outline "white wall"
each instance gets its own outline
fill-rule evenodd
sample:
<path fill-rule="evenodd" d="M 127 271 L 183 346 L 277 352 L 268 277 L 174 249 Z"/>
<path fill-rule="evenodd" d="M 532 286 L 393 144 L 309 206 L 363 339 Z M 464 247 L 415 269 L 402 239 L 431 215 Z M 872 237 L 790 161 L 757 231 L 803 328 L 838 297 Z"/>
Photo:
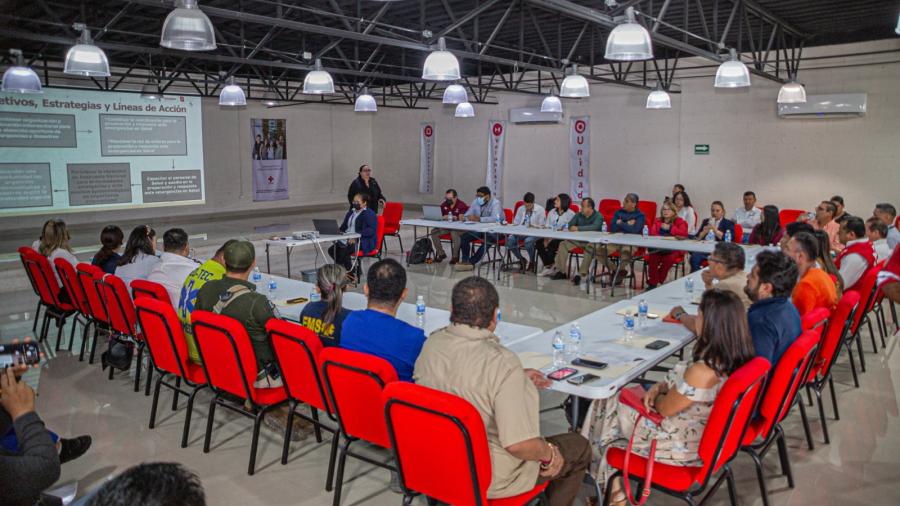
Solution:
<path fill-rule="evenodd" d="M 868 114 L 863 118 L 835 120 L 780 120 L 775 113 L 778 84 L 755 76 L 750 90 L 716 90 L 712 84 L 713 67 L 690 71 L 700 77 L 677 79 L 683 93 L 673 95 L 673 109 L 665 111 L 645 110 L 646 91 L 610 85 L 592 85 L 590 99 L 564 101 L 567 122 L 559 125 L 509 125 L 503 188 L 507 207 L 529 190 L 541 198 L 568 190 L 567 116 L 586 114 L 591 115 L 591 187 L 594 198 L 619 197 L 632 190 L 642 197 L 660 201 L 676 181 L 686 185 L 696 207 L 706 209 L 711 200 L 722 199 L 730 211 L 739 204 L 744 190 L 756 190 L 762 204 L 811 209 L 819 201 L 836 193 L 843 195 L 850 211 L 867 216 L 877 201 L 892 201 L 900 206 L 900 62 L 900 39 L 872 43 L 805 50 L 804 57 L 867 51 L 894 51 L 888 55 L 813 60 L 801 68 L 800 77 L 809 94 L 868 92 Z M 453 119 L 453 107 L 431 102 L 428 110 L 380 109 L 373 121 L 373 159 L 376 175 L 389 197 L 415 203 L 435 202 L 447 187 L 455 187 L 469 202 L 476 187 L 484 183 L 489 119 L 507 119 L 509 107 L 539 106 L 541 97 L 516 94 L 495 94 L 499 105 L 477 105 L 475 119 Z M 434 121 L 436 133 L 435 196 L 418 195 L 418 128 L 420 121 Z M 694 156 L 694 144 L 710 144 L 710 156 Z M 895 63 L 854 66 L 884 59 Z M 692 66 L 690 60 L 679 65 Z"/>

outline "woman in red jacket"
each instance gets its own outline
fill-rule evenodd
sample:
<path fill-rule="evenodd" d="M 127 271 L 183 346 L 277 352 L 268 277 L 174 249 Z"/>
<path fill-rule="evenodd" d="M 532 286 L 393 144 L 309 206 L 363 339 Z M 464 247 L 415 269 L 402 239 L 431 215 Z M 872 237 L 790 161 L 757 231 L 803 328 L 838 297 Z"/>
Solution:
<path fill-rule="evenodd" d="M 648 276 L 648 284 L 647 289 L 652 289 L 665 282 L 671 267 L 682 260 L 684 256 L 684 251 L 658 250 L 651 250 L 647 256 Z M 650 235 L 657 236 L 688 237 L 688 222 L 677 216 L 675 208 L 670 202 L 664 202 L 661 207 L 660 215 L 650 227 Z"/>

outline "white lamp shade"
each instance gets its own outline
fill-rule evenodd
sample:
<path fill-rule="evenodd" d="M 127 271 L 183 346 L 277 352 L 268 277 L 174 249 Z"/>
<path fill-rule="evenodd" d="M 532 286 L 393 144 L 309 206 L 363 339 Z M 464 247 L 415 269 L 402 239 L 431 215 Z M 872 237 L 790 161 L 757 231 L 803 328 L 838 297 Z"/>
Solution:
<path fill-rule="evenodd" d="M 423 68 L 422 78 L 426 80 L 439 81 L 454 81 L 460 79 L 460 67 L 457 58 L 450 52 L 446 50 L 444 39 L 440 38 L 438 42 L 439 49 L 431 52 L 426 59 Z"/>
<path fill-rule="evenodd" d="M 160 98 L 160 94 L 158 84 L 156 80 L 152 78 L 149 78 L 146 83 L 142 86 L 140 96 L 145 99 L 152 100 L 156 100 Z"/>
<path fill-rule="evenodd" d="M 377 112 L 377 106 L 375 98 L 371 95 L 367 93 L 364 93 L 359 95 L 356 99 L 354 106 L 354 112 Z"/>
<path fill-rule="evenodd" d="M 635 21 L 633 8 L 629 7 L 626 11 L 626 22 L 615 27 L 611 32 L 607 40 L 605 58 L 614 61 L 635 61 L 648 60 L 653 58 L 652 44 L 650 34 L 644 27 Z"/>
<path fill-rule="evenodd" d="M 464 102 L 457 105 L 455 112 L 455 117 L 460 118 L 470 118 L 475 116 L 474 108 L 469 102 Z"/>
<path fill-rule="evenodd" d="M 467 93 L 464 87 L 458 84 L 452 84 L 444 90 L 442 101 L 443 104 L 460 104 L 468 101 Z"/>
<path fill-rule="evenodd" d="M 590 96 L 589 86 L 586 78 L 580 75 L 575 74 L 566 76 L 560 86 L 560 91 L 559 96 L 566 98 L 582 98 Z"/>
<path fill-rule="evenodd" d="M 553 95 L 549 95 L 543 99 L 541 106 L 541 112 L 558 113 L 562 113 L 562 104 L 559 98 Z"/>
<path fill-rule="evenodd" d="M 219 105 L 231 107 L 246 106 L 246 98 L 243 89 L 235 84 L 234 84 L 233 80 L 229 80 L 229 83 L 221 90 L 219 97 Z"/>
<path fill-rule="evenodd" d="M 272 107 L 278 104 L 278 98 L 275 93 L 271 91 L 267 91 L 263 96 L 262 103 L 268 107 Z"/>
<path fill-rule="evenodd" d="M 175 9 L 169 13 L 164 22 L 161 34 L 160 45 L 167 48 L 189 51 L 207 51 L 216 49 L 216 41 L 213 26 L 209 18 L 197 7 L 197 0 L 177 0 Z"/>
<path fill-rule="evenodd" d="M 321 62 L 318 58 L 315 63 L 315 69 L 307 74 L 304 80 L 303 89 L 303 94 L 311 94 L 318 95 L 334 93 L 334 84 L 332 76 L 326 71 L 322 70 Z"/>
<path fill-rule="evenodd" d="M 750 80 L 750 74 L 746 65 L 737 58 L 736 52 L 732 48 L 731 53 L 731 60 L 722 63 L 717 70 L 714 85 L 717 88 L 729 88 L 748 87 L 751 85 Z"/>
<path fill-rule="evenodd" d="M 801 84 L 793 81 L 784 84 L 779 91 L 777 99 L 777 103 L 781 104 L 804 103 L 807 101 L 805 87 Z"/>
<path fill-rule="evenodd" d="M 64 73 L 83 76 L 98 77 L 106 77 L 110 76 L 108 59 L 103 50 L 96 46 L 91 44 L 85 44 L 79 43 L 70 48 L 66 55 L 64 66 Z"/>
<path fill-rule="evenodd" d="M 651 92 L 648 96 L 646 104 L 646 109 L 671 109 L 671 100 L 670 96 L 666 91 L 657 89 Z"/>
<path fill-rule="evenodd" d="M 897 25 L 895 29 L 895 33 L 898 35 L 900 35 L 900 16 L 898 16 L 898 20 Z"/>
<path fill-rule="evenodd" d="M 32 93 L 42 93 L 42 87 L 40 79 L 36 73 L 31 68 L 19 65 L 8 68 L 3 74 L 2 83 L 2 92 Z"/>

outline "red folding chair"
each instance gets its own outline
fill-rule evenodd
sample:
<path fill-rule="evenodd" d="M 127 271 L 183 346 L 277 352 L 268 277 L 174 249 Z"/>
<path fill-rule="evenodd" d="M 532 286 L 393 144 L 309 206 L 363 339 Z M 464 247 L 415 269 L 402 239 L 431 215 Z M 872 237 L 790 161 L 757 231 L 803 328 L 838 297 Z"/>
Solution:
<path fill-rule="evenodd" d="M 798 218 L 802 215 L 806 214 L 806 211 L 798 209 L 782 209 L 779 213 L 779 220 L 782 227 L 785 227 L 788 223 L 796 222 Z"/>
<path fill-rule="evenodd" d="M 492 476 L 491 458 L 484 423 L 478 411 L 467 401 L 454 395 L 411 383 L 395 382 L 386 386 L 382 396 L 385 405 L 384 414 L 405 498 L 410 499 L 416 494 L 424 494 L 431 504 L 433 500 L 457 506 L 509 506 L 526 504 L 544 491 L 549 482 L 536 486 L 530 491 L 513 497 L 489 500 L 486 495 Z"/>
<path fill-rule="evenodd" d="M 76 267 L 76 273 L 78 281 L 84 291 L 90 311 L 90 319 L 94 329 L 89 360 L 89 364 L 93 364 L 94 360 L 97 342 L 100 337 L 101 332 L 108 336 L 110 333 L 109 318 L 98 284 L 105 274 L 99 267 L 85 263 L 79 263 Z M 79 361 L 83 361 L 87 341 L 83 339 L 79 357 Z"/>
<path fill-rule="evenodd" d="M 803 331 L 815 329 L 819 327 L 824 327 L 831 313 L 831 308 L 817 307 L 801 317 L 801 327 Z"/>
<path fill-rule="evenodd" d="M 194 401 L 197 393 L 207 387 L 206 378 L 202 367 L 190 361 L 182 325 L 169 301 L 162 301 L 149 297 L 140 297 L 135 300 L 136 316 L 144 335 L 153 366 L 158 373 L 154 389 L 149 425 L 150 430 L 155 427 L 156 417 L 161 385 L 173 391 L 172 410 L 176 411 L 179 394 L 184 394 L 188 399 L 181 444 L 182 448 L 186 447 L 189 433 Z M 192 390 L 182 389 L 182 381 Z M 169 378 L 175 378 L 175 383 L 170 382 Z"/>
<path fill-rule="evenodd" d="M 130 284 L 132 291 L 133 298 L 135 302 L 140 298 L 146 297 L 167 303 L 171 306 L 172 302 L 169 296 L 168 292 L 164 286 L 158 283 L 141 279 L 135 279 Z"/>
<path fill-rule="evenodd" d="M 867 270 L 864 274 L 858 290 L 861 304 L 854 315 L 854 320 L 850 339 L 855 339 L 858 348 L 861 371 L 866 372 L 865 360 L 862 346 L 861 329 L 863 322 L 868 324 L 874 354 L 878 352 L 877 344 L 871 323 L 868 315 L 872 310 L 877 299 L 878 290 L 877 283 L 877 277 L 886 262 L 882 260 Z"/>
<path fill-rule="evenodd" d="M 216 407 L 218 405 L 244 416 L 254 419 L 252 434 L 248 474 L 254 474 L 260 428 L 266 414 L 288 401 L 284 388 L 258 388 L 254 386 L 258 371 L 256 358 L 248 335 L 241 323 L 234 319 L 206 311 L 196 310 L 191 313 L 193 331 L 208 385 L 215 392 L 210 404 L 204 441 L 203 453 L 209 453 Z M 221 398 L 226 393 L 236 396 L 250 404 L 249 410 L 226 401 Z"/>
<path fill-rule="evenodd" d="M 733 474 L 729 464 L 734 457 L 742 442 L 748 425 L 760 398 L 770 365 L 766 358 L 756 357 L 733 373 L 723 385 L 714 403 L 699 445 L 699 456 L 703 463 L 701 466 L 675 466 L 655 462 L 651 485 L 654 489 L 679 498 L 691 504 L 695 504 L 695 497 L 703 494 L 715 474 L 720 474 L 702 500 L 704 501 L 713 495 L 721 485 L 726 479 L 732 504 L 736 504 L 736 493 Z M 609 478 L 605 490 L 610 491 L 613 481 L 622 475 L 626 453 L 623 448 L 611 447 L 606 454 L 608 464 L 616 470 Z M 647 459 L 637 455 L 631 455 L 629 472 L 634 479 L 644 481 Z M 609 504 L 610 493 L 605 493 L 604 506 Z"/>
<path fill-rule="evenodd" d="M 285 391 L 290 403 L 290 409 L 282 455 L 282 464 L 287 464 L 293 419 L 296 415 L 314 424 L 317 443 L 322 443 L 321 430 L 332 432 L 332 439 L 326 486 L 326 490 L 331 491 L 338 443 L 338 428 L 321 423 L 317 412 L 322 411 L 336 424 L 337 420 L 328 402 L 320 373 L 319 358 L 323 348 L 320 338 L 309 329 L 301 325 L 283 320 L 273 319 L 267 323 L 266 328 L 271 341 L 282 377 Z M 308 404 L 310 411 L 309 417 L 297 412 L 297 408 L 300 403 Z"/>
<path fill-rule="evenodd" d="M 735 223 L 735 236 L 733 240 L 734 243 L 738 244 L 742 244 L 744 235 L 744 231 L 742 226 L 739 224 Z"/>
<path fill-rule="evenodd" d="M 622 208 L 622 202 L 617 199 L 601 199 L 598 205 L 597 210 L 605 217 L 609 217 L 610 220 L 616 211 Z"/>
<path fill-rule="evenodd" d="M 44 312 L 39 341 L 46 340 L 51 320 L 55 321 L 58 329 L 55 350 L 59 352 L 61 341 L 62 331 L 68 317 L 76 312 L 76 308 L 70 303 L 61 301 L 59 297 L 61 289 L 48 258 L 33 250 L 29 248 L 20 250 L 21 259 L 26 270 L 29 274 L 30 279 L 36 286 Z"/>
<path fill-rule="evenodd" d="M 73 319 L 68 350 L 71 351 L 73 346 L 75 331 L 78 323 L 82 324 L 83 331 L 82 340 L 86 339 L 86 336 L 90 326 L 90 310 L 87 299 L 81 286 L 78 282 L 74 266 L 69 262 L 61 257 L 54 260 L 54 266 L 58 276 L 62 283 L 64 289 L 76 311 L 73 314 Z"/>
<path fill-rule="evenodd" d="M 642 200 L 638 202 L 637 208 L 644 214 L 645 224 L 649 227 L 654 221 L 657 215 L 657 206 L 656 202 Z"/>
<path fill-rule="evenodd" d="M 386 244 L 383 243 L 387 236 L 397 237 L 401 250 L 402 255 L 404 250 L 400 233 L 400 229 L 402 217 L 404 209 L 404 204 L 397 202 L 387 202 L 381 215 L 384 220 L 384 236 L 381 243 L 381 248 L 386 251 Z"/>
<path fill-rule="evenodd" d="M 519 208 L 523 205 L 524 205 L 524 200 L 517 200 L 515 204 L 513 210 L 513 214 L 515 215 L 518 211 Z"/>
<path fill-rule="evenodd" d="M 384 241 L 385 229 L 385 220 L 384 216 L 377 216 L 376 248 L 369 252 L 359 251 L 355 253 L 355 262 L 353 269 L 357 280 L 361 279 L 362 275 L 362 260 L 365 258 L 376 258 L 380 260 L 382 257 L 382 246 Z"/>
<path fill-rule="evenodd" d="M 391 445 L 384 416 L 384 403 L 382 397 L 382 392 L 385 386 L 398 380 L 396 372 L 389 362 L 376 356 L 329 346 L 320 353 L 320 360 L 322 375 L 329 402 L 334 409 L 344 443 L 340 450 L 335 481 L 333 505 L 339 506 L 341 497 L 344 474 L 344 466 L 348 455 L 368 463 L 392 471 L 397 471 L 395 467 L 361 454 L 350 451 L 350 446 L 354 441 L 362 440 L 385 449 L 390 449 Z"/>
<path fill-rule="evenodd" d="M 32 274 L 25 262 L 25 256 L 30 252 L 38 253 L 30 247 L 24 246 L 17 249 L 20 256 L 20 260 L 28 278 L 35 295 L 38 299 L 36 310 L 33 317 L 33 327 L 32 332 L 37 333 L 37 324 L 39 320 L 41 309 L 45 308 L 44 302 L 41 296 L 41 293 L 36 280 L 32 275 Z"/>
<path fill-rule="evenodd" d="M 791 469 L 783 430 L 780 424 L 789 412 L 811 368 L 820 335 L 819 330 L 807 330 L 796 339 L 780 358 L 776 367 L 771 374 L 759 407 L 758 415 L 752 419 L 745 435 L 741 450 L 750 455 L 754 462 L 761 494 L 764 506 L 768 506 L 769 502 L 762 463 L 772 444 L 777 443 L 783 473 L 787 478 L 789 487 L 794 489 L 794 481 Z M 760 438 L 759 442 L 753 443 Z"/>
<path fill-rule="evenodd" d="M 142 334 L 138 331 L 136 315 L 134 304 L 123 280 L 115 275 L 106 274 L 98 283 L 103 301 L 107 309 L 111 329 L 116 335 L 133 343 L 136 350 L 136 358 L 134 388 L 135 393 L 140 390 L 140 384 L 145 341 Z M 152 365 L 148 364 L 145 394 L 149 396 L 152 378 Z M 109 367 L 109 379 L 113 378 L 115 368 Z"/>

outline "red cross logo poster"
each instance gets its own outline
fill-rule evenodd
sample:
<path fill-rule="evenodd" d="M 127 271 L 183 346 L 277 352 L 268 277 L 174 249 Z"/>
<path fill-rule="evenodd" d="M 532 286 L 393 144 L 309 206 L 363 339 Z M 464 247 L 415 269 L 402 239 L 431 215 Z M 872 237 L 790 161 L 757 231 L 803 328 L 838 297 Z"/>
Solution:
<path fill-rule="evenodd" d="M 434 161 L 434 146 L 435 140 L 434 123 L 420 123 L 420 172 L 419 193 L 428 194 L 433 193 Z"/>
<path fill-rule="evenodd" d="M 580 200 L 590 196 L 590 185 L 589 181 L 590 165 L 590 136 L 589 115 L 570 118 L 570 195 L 575 199 Z"/>
<path fill-rule="evenodd" d="M 289 198 L 288 177 L 287 169 L 286 120 L 282 119 L 251 119 L 251 152 L 253 179 L 253 201 L 265 201 L 284 200 Z"/>
<path fill-rule="evenodd" d="M 499 199 L 502 192 L 502 180 L 504 161 L 504 151 L 506 132 L 506 121 L 489 121 L 487 170 L 486 179 L 486 184 L 491 190 L 493 194 Z"/>

